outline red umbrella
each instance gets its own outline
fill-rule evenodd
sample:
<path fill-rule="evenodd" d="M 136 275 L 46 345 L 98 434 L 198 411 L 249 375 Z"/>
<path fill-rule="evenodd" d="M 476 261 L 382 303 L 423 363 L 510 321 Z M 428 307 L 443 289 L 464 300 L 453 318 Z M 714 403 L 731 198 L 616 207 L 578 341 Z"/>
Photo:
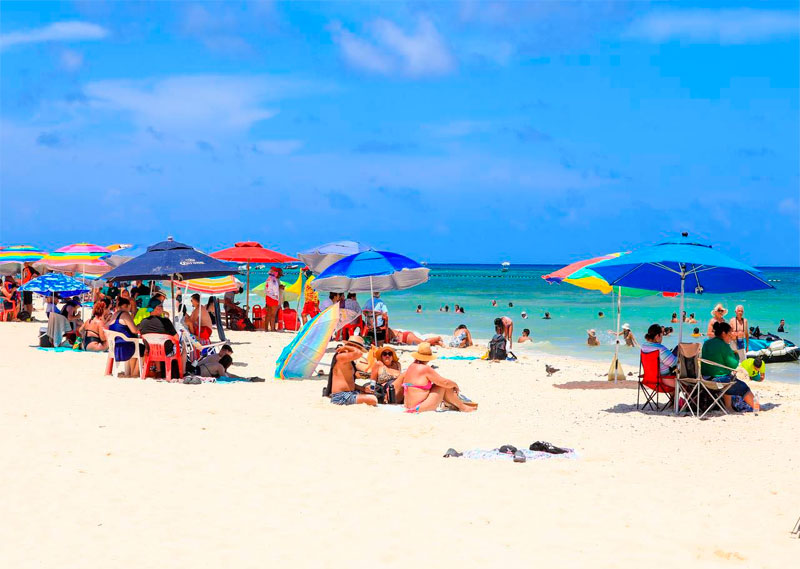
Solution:
<path fill-rule="evenodd" d="M 247 263 L 247 286 L 246 308 L 249 314 L 250 272 L 250 263 L 285 263 L 299 261 L 296 258 L 274 251 L 264 248 L 259 242 L 238 242 L 232 247 L 215 252 L 210 254 L 210 256 L 217 259 L 242 263 Z"/>

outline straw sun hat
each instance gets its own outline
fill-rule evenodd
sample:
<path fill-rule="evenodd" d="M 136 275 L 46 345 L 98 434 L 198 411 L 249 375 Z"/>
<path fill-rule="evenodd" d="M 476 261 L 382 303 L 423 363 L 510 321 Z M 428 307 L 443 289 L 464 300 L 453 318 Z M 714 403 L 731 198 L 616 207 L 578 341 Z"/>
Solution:
<path fill-rule="evenodd" d="M 715 316 L 717 311 L 721 309 L 723 311 L 722 314 L 724 317 L 728 312 L 728 310 L 724 308 L 724 306 L 720 303 L 718 303 L 711 312 L 711 316 Z"/>
<path fill-rule="evenodd" d="M 430 344 L 427 342 L 422 342 L 417 346 L 417 350 L 410 355 L 416 360 L 423 361 L 430 361 L 436 359 L 436 356 L 432 352 Z"/>
<path fill-rule="evenodd" d="M 393 362 L 397 362 L 400 360 L 399 359 L 396 352 L 392 347 L 388 346 L 385 345 L 377 351 L 377 352 L 380 358 L 384 353 L 389 352 L 391 353 Z"/>
<path fill-rule="evenodd" d="M 352 335 L 345 343 L 345 345 L 353 346 L 359 349 L 364 352 L 368 351 L 367 350 L 364 341 L 362 337 L 357 335 Z"/>

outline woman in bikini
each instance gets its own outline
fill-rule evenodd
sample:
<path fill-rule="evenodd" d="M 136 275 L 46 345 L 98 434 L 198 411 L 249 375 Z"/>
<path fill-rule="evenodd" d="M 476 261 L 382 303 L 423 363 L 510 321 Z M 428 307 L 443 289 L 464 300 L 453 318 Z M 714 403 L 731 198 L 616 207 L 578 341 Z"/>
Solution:
<path fill-rule="evenodd" d="M 707 338 L 714 338 L 715 336 L 713 328 L 714 324 L 718 322 L 723 324 L 725 321 L 724 317 L 728 312 L 720 302 L 714 308 L 711 313 L 712 317 L 708 323 L 707 332 Z"/>
<path fill-rule="evenodd" d="M 87 351 L 105 351 L 108 346 L 105 332 L 106 314 L 106 304 L 102 300 L 94 304 L 91 318 L 79 328 L 79 332 L 83 337 L 84 349 Z"/>
<path fill-rule="evenodd" d="M 444 378 L 427 364 L 437 357 L 432 352 L 430 344 L 424 342 L 418 345 L 417 351 L 411 354 L 415 361 L 408 368 L 403 376 L 404 404 L 408 413 L 418 413 L 428 411 L 435 411 L 439 406 L 443 402 L 463 412 L 475 411 L 475 407 L 464 402 L 458 397 L 459 387 L 454 381 Z"/>
<path fill-rule="evenodd" d="M 371 380 L 381 385 L 394 384 L 396 401 L 398 403 L 403 403 L 403 392 L 401 388 L 402 380 L 402 368 L 397 355 L 394 349 L 388 346 L 383 346 L 378 354 L 378 358 L 373 365 L 371 369 Z"/>

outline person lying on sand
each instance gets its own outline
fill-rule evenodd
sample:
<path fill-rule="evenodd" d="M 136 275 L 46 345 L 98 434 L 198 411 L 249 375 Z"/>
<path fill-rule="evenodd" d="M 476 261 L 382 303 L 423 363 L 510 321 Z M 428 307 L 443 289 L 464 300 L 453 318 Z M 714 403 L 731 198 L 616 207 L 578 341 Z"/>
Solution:
<path fill-rule="evenodd" d="M 375 407 L 378 402 L 369 385 L 359 386 L 355 383 L 356 366 L 355 361 L 362 357 L 366 351 L 363 338 L 354 334 L 341 346 L 337 348 L 332 362 L 329 380 L 329 391 L 331 403 L 339 405 L 367 404 Z"/>
<path fill-rule="evenodd" d="M 440 375 L 427 364 L 437 357 L 432 352 L 430 344 L 424 342 L 419 345 L 417 350 L 411 354 L 415 361 L 408 368 L 403 377 L 404 403 L 408 413 L 418 413 L 428 411 L 435 411 L 439 406 L 443 402 L 463 412 L 475 411 L 474 407 L 466 403 L 458 396 L 459 390 L 458 385 L 453 381 L 445 378 Z"/>
<path fill-rule="evenodd" d="M 396 329 L 389 329 L 389 341 L 399 344 L 410 345 L 418 345 L 423 342 L 427 342 L 432 346 L 463 348 L 468 347 L 473 345 L 471 334 L 466 325 L 462 324 L 455 329 L 452 337 L 436 335 L 429 335 L 421 336 L 411 331 Z"/>

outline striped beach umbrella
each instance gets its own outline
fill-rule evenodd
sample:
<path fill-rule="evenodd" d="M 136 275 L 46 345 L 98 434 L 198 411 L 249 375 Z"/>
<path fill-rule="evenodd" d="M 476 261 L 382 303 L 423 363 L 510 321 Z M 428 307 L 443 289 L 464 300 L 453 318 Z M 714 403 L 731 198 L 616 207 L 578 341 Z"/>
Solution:
<path fill-rule="evenodd" d="M 46 255 L 46 252 L 30 245 L 13 245 L 0 249 L 0 274 L 7 275 L 15 274 L 21 272 L 24 264 L 28 262 L 36 262 Z"/>
<path fill-rule="evenodd" d="M 174 286 L 198 293 L 212 295 L 220 295 L 228 292 L 237 291 L 243 284 L 231 274 L 226 276 L 192 279 L 184 281 L 173 281 Z"/>
<path fill-rule="evenodd" d="M 40 267 L 59 272 L 76 272 L 101 275 L 111 270 L 111 266 L 102 259 L 111 254 L 110 250 L 104 247 L 87 243 L 75 243 L 61 248 L 41 258 L 38 262 L 34 263 L 34 267 Z"/>

